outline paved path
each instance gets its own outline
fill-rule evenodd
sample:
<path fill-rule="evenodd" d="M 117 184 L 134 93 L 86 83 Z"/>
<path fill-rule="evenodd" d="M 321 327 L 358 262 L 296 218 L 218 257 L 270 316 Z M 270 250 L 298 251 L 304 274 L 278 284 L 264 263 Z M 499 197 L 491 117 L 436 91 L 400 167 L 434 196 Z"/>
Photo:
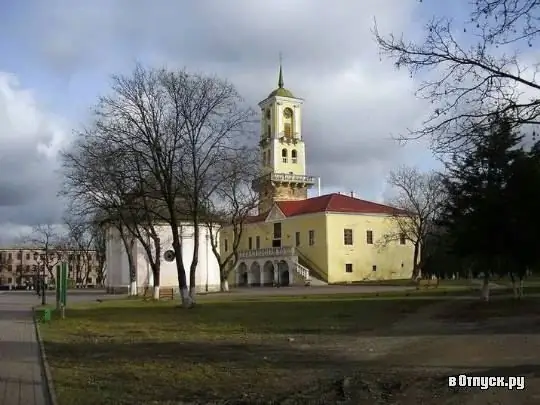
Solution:
<path fill-rule="evenodd" d="M 46 405 L 44 386 L 41 369 L 38 344 L 36 338 L 31 309 L 31 303 L 37 300 L 30 300 L 26 297 L 16 296 L 6 293 L 0 295 L 0 405 Z"/>

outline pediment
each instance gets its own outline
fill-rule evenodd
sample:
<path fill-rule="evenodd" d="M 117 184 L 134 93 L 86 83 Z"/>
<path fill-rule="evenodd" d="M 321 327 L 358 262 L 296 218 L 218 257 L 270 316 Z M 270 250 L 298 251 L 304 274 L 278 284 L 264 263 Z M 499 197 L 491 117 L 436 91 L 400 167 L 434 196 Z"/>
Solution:
<path fill-rule="evenodd" d="M 284 214 L 280 209 L 277 204 L 274 204 L 274 205 L 268 214 L 265 220 L 265 222 L 269 222 L 282 220 L 286 218 Z"/>

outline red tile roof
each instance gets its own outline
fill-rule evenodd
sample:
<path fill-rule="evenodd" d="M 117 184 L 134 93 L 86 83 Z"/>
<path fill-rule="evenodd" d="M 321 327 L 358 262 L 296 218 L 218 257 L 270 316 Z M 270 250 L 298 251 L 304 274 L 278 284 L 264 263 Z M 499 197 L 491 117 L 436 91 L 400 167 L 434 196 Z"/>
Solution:
<path fill-rule="evenodd" d="M 286 217 L 290 217 L 305 214 L 327 212 L 347 213 L 370 214 L 385 214 L 389 215 L 402 213 L 405 214 L 405 211 L 393 207 L 364 200 L 337 193 L 333 193 L 304 200 L 292 201 L 280 201 L 275 203 Z M 247 223 L 263 222 L 268 215 L 268 211 L 256 216 L 252 216 L 247 219 Z"/>
<path fill-rule="evenodd" d="M 326 212 L 349 213 L 376 214 L 393 214 L 403 212 L 403 211 L 393 207 L 364 200 L 337 193 L 333 193 L 304 200 L 294 201 L 281 201 L 276 203 L 286 217 L 312 213 Z"/>

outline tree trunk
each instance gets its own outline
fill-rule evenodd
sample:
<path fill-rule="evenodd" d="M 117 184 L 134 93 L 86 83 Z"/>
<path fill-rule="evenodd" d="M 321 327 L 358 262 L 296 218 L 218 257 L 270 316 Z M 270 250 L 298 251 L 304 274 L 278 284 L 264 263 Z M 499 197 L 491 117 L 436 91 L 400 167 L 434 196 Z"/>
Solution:
<path fill-rule="evenodd" d="M 196 303 L 197 288 L 196 285 L 190 285 L 189 290 L 189 296 L 191 300 L 191 307 L 193 307 Z"/>
<path fill-rule="evenodd" d="M 221 281 L 221 291 L 224 292 L 229 292 L 229 284 L 227 279 L 225 279 Z"/>
<path fill-rule="evenodd" d="M 523 276 L 521 276 L 519 282 L 519 289 L 518 296 L 519 298 L 523 298 L 524 294 L 524 281 Z"/>
<path fill-rule="evenodd" d="M 192 302 L 191 305 L 192 307 L 195 303 L 197 291 L 196 278 L 196 272 L 198 264 L 198 260 L 199 256 L 198 257 L 200 243 L 199 239 L 200 233 L 199 225 L 196 219 L 193 224 L 194 230 L 194 235 L 193 233 L 194 241 L 194 247 L 191 265 L 190 264 L 190 269 L 189 280 L 190 278 L 189 287 L 189 294 Z"/>
<path fill-rule="evenodd" d="M 159 300 L 160 282 L 160 278 L 161 256 L 161 242 L 159 237 L 153 237 L 154 246 L 155 250 L 155 259 L 151 261 L 153 261 L 152 269 L 153 275 L 153 300 Z"/>
<path fill-rule="evenodd" d="M 413 268 L 412 279 L 415 280 L 419 279 L 421 277 L 420 273 L 419 262 L 418 264 L 419 248 L 419 242 L 418 242 L 414 244 L 413 263 Z"/>
<path fill-rule="evenodd" d="M 489 301 L 490 295 L 490 290 L 489 281 L 490 281 L 489 277 L 489 273 L 485 272 L 484 275 L 482 288 L 481 293 L 482 299 L 487 302 Z"/>
<path fill-rule="evenodd" d="M 193 307 L 191 298 L 187 287 L 187 283 L 185 271 L 182 260 L 182 256 L 179 231 L 177 226 L 171 226 L 172 235 L 173 243 L 173 248 L 175 252 L 175 257 L 177 269 L 177 273 L 179 286 L 180 296 L 182 307 L 187 308 L 191 308 Z"/>
<path fill-rule="evenodd" d="M 510 275 L 512 285 L 513 295 L 514 298 L 517 299 L 519 298 L 518 288 L 514 273 L 511 272 Z"/>
<path fill-rule="evenodd" d="M 130 283 L 130 285 L 128 295 L 131 296 L 137 296 L 137 284 L 136 280 L 132 280 Z"/>

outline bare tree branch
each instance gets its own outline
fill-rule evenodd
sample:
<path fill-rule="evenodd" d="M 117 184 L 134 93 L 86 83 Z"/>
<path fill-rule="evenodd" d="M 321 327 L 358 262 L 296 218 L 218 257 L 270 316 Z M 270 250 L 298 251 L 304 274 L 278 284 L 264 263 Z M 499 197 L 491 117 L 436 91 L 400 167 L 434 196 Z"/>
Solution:
<path fill-rule="evenodd" d="M 441 207 L 442 199 L 444 194 L 441 179 L 438 173 L 433 172 L 423 173 L 416 168 L 404 166 L 390 173 L 388 183 L 397 194 L 388 203 L 389 205 L 398 208 L 392 218 L 396 231 L 384 235 L 379 243 L 384 247 L 387 243 L 403 240 L 409 240 L 414 245 L 413 262 L 413 278 L 419 277 L 420 265 L 420 254 L 427 236 L 432 231 L 433 221 Z"/>
<path fill-rule="evenodd" d="M 401 141 L 429 137 L 435 152 L 444 153 L 469 149 L 482 133 L 482 128 L 488 128 L 497 117 L 507 116 L 512 126 L 533 125 L 540 124 L 540 86 L 536 80 L 538 65 L 535 58 L 527 60 L 522 51 L 531 47 L 538 34 L 537 24 L 540 11 L 540 2 L 533 0 L 476 0 L 471 2 L 473 8 L 468 22 L 460 29 L 473 38 L 474 45 L 466 46 L 465 34 L 458 35 L 459 29 L 450 18 L 434 18 L 425 27 L 426 37 L 421 45 L 392 34 L 381 35 L 375 23 L 373 32 L 382 54 L 393 59 L 397 68 L 407 68 L 412 76 L 417 75 L 423 79 L 417 91 L 417 96 L 431 102 L 431 111 L 420 127 L 401 135 Z"/>

